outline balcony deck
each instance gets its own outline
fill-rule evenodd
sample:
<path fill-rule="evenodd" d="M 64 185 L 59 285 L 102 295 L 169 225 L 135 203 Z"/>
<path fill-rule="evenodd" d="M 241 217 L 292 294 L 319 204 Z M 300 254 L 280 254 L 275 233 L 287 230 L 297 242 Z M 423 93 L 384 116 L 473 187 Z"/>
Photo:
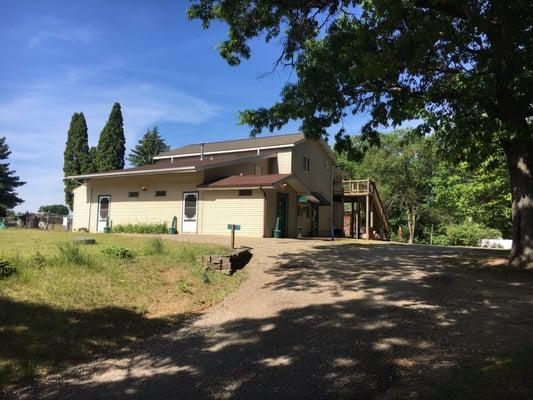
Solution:
<path fill-rule="evenodd" d="M 390 239 L 391 228 L 387 217 L 386 212 L 378 192 L 375 182 L 369 179 L 359 180 L 353 180 L 342 180 L 342 184 L 337 186 L 335 191 L 344 203 L 351 204 L 350 235 L 357 238 L 361 236 L 368 238 L 367 231 L 372 233 L 375 231 L 379 234 L 381 238 Z M 360 226 L 364 226 L 364 233 L 361 235 L 361 230 Z M 364 210 L 363 216 L 360 215 L 362 210 Z M 364 219 L 364 225 L 360 224 Z"/>

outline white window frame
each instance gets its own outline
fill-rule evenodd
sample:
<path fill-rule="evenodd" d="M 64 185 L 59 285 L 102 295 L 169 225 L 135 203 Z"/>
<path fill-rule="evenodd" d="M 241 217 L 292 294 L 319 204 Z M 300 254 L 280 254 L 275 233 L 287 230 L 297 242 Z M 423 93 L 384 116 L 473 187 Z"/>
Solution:
<path fill-rule="evenodd" d="M 309 173 L 311 168 L 311 160 L 309 156 L 304 156 L 304 171 Z"/>

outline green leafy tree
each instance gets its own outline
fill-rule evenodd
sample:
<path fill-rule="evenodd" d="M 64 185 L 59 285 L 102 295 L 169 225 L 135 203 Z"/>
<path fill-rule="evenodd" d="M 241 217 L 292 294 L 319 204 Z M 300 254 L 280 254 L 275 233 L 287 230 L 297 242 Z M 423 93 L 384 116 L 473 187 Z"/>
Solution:
<path fill-rule="evenodd" d="M 434 195 L 434 201 L 432 206 L 441 211 L 443 215 L 448 215 L 451 222 L 460 224 L 466 221 L 477 223 L 498 230 L 506 236 L 510 236 L 512 231 L 511 216 L 511 195 L 507 189 L 509 185 L 509 178 L 506 172 L 505 157 L 502 154 L 485 159 L 477 168 L 471 168 L 465 161 L 455 164 L 448 162 L 443 162 L 438 166 L 432 183 Z"/>
<path fill-rule="evenodd" d="M 25 184 L 25 182 L 21 181 L 19 177 L 15 175 L 15 171 L 10 170 L 9 163 L 3 161 L 7 160 L 11 152 L 6 142 L 6 137 L 0 137 L 0 216 L 6 216 L 7 211 L 24 202 L 18 195 L 15 189 Z"/>
<path fill-rule="evenodd" d="M 131 151 L 128 157 L 128 161 L 135 166 L 141 166 L 154 163 L 154 156 L 169 150 L 170 148 L 159 134 L 158 128 L 156 126 L 151 130 L 147 130 L 143 137 L 139 140 L 137 145 Z"/>
<path fill-rule="evenodd" d="M 365 137 L 375 140 L 379 126 L 396 125 L 407 120 L 421 121 L 419 131 L 433 131 L 441 147 L 449 154 L 474 162 L 495 154 L 497 147 L 506 155 L 513 205 L 513 246 L 509 260 L 511 265 L 524 266 L 533 261 L 533 140 L 531 120 L 533 113 L 533 64 L 532 49 L 533 3 L 529 0 L 502 1 L 496 0 L 418 0 L 408 1 L 386 0 L 315 0 L 291 2 L 276 0 L 193 0 L 188 17 L 201 20 L 205 29 L 214 21 L 222 21 L 228 24 L 228 38 L 219 47 L 220 54 L 232 66 L 251 56 L 250 42 L 258 37 L 281 43 L 282 49 L 276 64 L 292 67 L 298 77 L 286 84 L 281 93 L 281 100 L 270 107 L 243 111 L 240 115 L 241 122 L 253 126 L 252 134 L 259 134 L 263 128 L 278 129 L 292 119 L 302 120 L 301 130 L 309 137 L 327 136 L 327 129 L 341 122 L 350 115 L 365 112 L 370 118 L 361 131 Z M 338 148 L 349 146 L 344 129 L 336 133 Z"/>
<path fill-rule="evenodd" d="M 69 208 L 66 206 L 62 204 L 56 204 L 52 205 L 44 205 L 39 207 L 38 211 L 44 213 L 49 213 L 63 215 L 68 215 L 69 213 Z"/>
<path fill-rule="evenodd" d="M 123 126 L 123 119 L 120 103 L 114 103 L 107 122 L 100 135 L 95 156 L 94 164 L 98 172 L 119 169 L 123 169 L 124 165 L 125 145 L 125 138 Z"/>
<path fill-rule="evenodd" d="M 417 223 L 422 215 L 431 195 L 431 182 L 434 172 L 434 168 L 438 161 L 435 145 L 432 138 L 421 137 L 409 130 L 398 130 L 387 134 L 380 135 L 381 146 L 369 146 L 360 162 L 350 162 L 344 163 L 353 178 L 358 179 L 370 178 L 376 182 L 388 213 L 392 222 L 396 221 L 399 226 L 403 220 L 407 223 L 409 243 L 413 243 L 417 227 Z M 360 139 L 355 139 L 355 146 L 360 145 Z"/>
<path fill-rule="evenodd" d="M 64 163 L 63 170 L 65 176 L 78 175 L 84 173 L 89 172 L 90 162 L 89 158 L 88 131 L 84 114 L 80 112 L 72 115 L 70 126 L 67 135 L 67 140 L 64 153 Z M 65 202 L 72 210 L 73 204 L 73 191 L 78 185 L 74 180 L 64 180 Z"/>

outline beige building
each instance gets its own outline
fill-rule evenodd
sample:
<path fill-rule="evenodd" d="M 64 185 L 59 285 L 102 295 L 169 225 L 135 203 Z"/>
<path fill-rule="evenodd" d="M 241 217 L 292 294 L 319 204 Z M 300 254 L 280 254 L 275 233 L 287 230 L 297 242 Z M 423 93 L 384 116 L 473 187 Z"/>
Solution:
<path fill-rule="evenodd" d="M 335 200 L 334 192 L 336 172 L 334 155 L 324 140 L 309 140 L 299 133 L 184 146 L 157 156 L 155 164 L 134 168 L 68 177 L 81 183 L 74 191 L 73 230 L 87 229 L 92 232 L 102 231 L 108 220 L 111 226 L 142 223 L 163 223 L 169 226 L 176 216 L 178 233 L 228 234 L 228 224 L 240 225 L 240 236 L 272 237 L 277 221 L 282 237 L 297 237 L 299 227 L 303 236 L 330 236 L 333 229 L 342 229 L 343 207 L 342 199 Z"/>

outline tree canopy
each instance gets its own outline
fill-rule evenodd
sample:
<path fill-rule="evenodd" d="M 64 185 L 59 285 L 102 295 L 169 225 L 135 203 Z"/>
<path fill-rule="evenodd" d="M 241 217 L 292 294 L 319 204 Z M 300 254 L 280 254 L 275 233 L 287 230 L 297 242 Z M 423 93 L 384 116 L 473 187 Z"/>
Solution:
<path fill-rule="evenodd" d="M 0 216 L 6 216 L 7 211 L 24 202 L 17 194 L 16 189 L 17 188 L 25 184 L 25 182 L 21 181 L 19 177 L 14 174 L 17 173 L 9 168 L 9 163 L 1 161 L 6 161 L 11 153 L 5 137 L 0 137 Z"/>
<path fill-rule="evenodd" d="M 434 234 L 441 236 L 440 244 L 467 244 L 448 237 L 448 231 L 459 230 L 461 234 L 470 232 L 469 227 L 478 228 L 480 235 L 499 232 L 496 236 L 510 236 L 511 231 L 510 216 L 510 193 L 506 190 L 508 183 L 503 155 L 489 159 L 477 167 L 472 167 L 464 162 L 454 163 L 446 159 L 439 153 L 433 136 L 421 137 L 406 128 L 379 135 L 380 146 L 368 146 L 360 160 L 350 160 L 346 154 L 338 154 L 338 166 L 353 179 L 364 179 L 369 178 L 375 181 L 394 232 L 398 232 L 399 226 L 408 233 L 407 240 L 429 243 L 432 229 Z M 359 136 L 352 138 L 354 148 L 360 148 L 368 145 Z M 485 235 L 477 238 L 490 238 Z M 476 244 L 470 240 L 469 245 Z"/>
<path fill-rule="evenodd" d="M 38 211 L 44 213 L 49 213 L 63 215 L 68 215 L 69 213 L 69 208 L 66 206 L 62 204 L 55 204 L 51 205 L 44 205 L 39 207 Z"/>
<path fill-rule="evenodd" d="M 407 120 L 420 121 L 416 129 L 421 133 L 433 132 L 436 141 L 449 156 L 478 162 L 500 150 L 505 151 L 513 201 L 513 247 L 510 258 L 511 264 L 521 266 L 533 261 L 533 203 L 532 158 L 533 150 L 532 120 L 533 110 L 533 61 L 532 50 L 533 2 L 526 0 L 505 1 L 491 0 L 417 0 L 409 1 L 315 0 L 296 2 L 273 0 L 193 0 L 188 17 L 200 19 L 206 29 L 215 19 L 228 23 L 228 38 L 219 45 L 220 54 L 232 66 L 251 56 L 250 41 L 258 37 L 271 41 L 275 39 L 283 45 L 276 65 L 289 66 L 297 75 L 282 88 L 280 101 L 267 108 L 245 110 L 240 113 L 241 122 L 252 126 L 252 135 L 259 134 L 264 128 L 279 129 L 290 120 L 301 120 L 301 130 L 309 137 L 327 136 L 330 128 L 336 130 L 337 150 L 348 150 L 351 143 L 342 123 L 352 115 L 364 113 L 368 118 L 361 132 L 365 140 L 377 141 L 379 128 L 397 125 Z"/>
<path fill-rule="evenodd" d="M 114 103 L 107 122 L 100 135 L 97 148 L 95 154 L 94 166 L 96 167 L 97 172 L 119 169 L 123 169 L 124 165 L 125 145 L 125 138 L 123 126 L 123 119 L 120 103 Z"/>
<path fill-rule="evenodd" d="M 142 166 L 148 164 L 153 164 L 155 156 L 170 149 L 170 147 L 160 135 L 157 127 L 153 127 L 152 130 L 148 129 L 142 138 L 138 142 L 138 143 L 131 151 L 128 157 L 128 161 L 135 166 Z"/>

